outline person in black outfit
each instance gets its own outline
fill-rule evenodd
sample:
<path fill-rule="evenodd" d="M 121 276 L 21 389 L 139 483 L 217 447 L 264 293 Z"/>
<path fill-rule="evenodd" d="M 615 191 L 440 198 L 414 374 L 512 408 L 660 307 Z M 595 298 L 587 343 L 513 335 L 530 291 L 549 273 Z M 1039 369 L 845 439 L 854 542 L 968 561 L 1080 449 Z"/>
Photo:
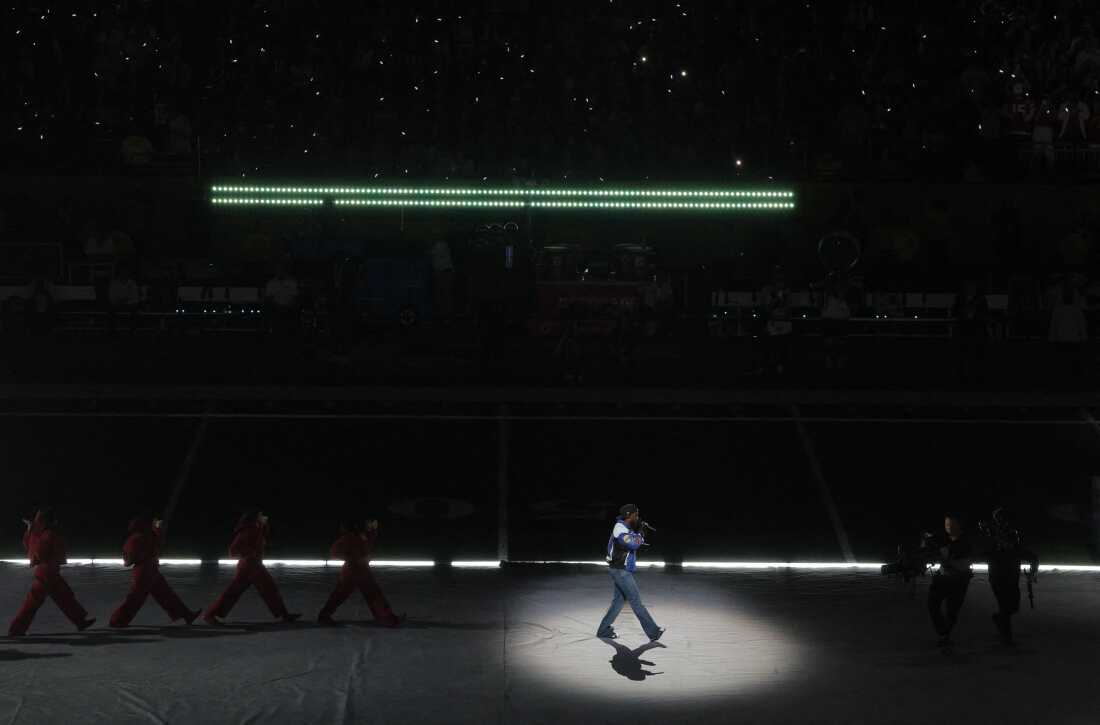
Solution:
<path fill-rule="evenodd" d="M 989 582 L 998 606 L 998 611 L 992 615 L 992 619 L 999 632 L 1002 642 L 1011 645 L 1013 641 L 1011 617 L 1019 611 L 1021 595 L 1019 583 L 1021 562 L 1026 560 L 1029 564 L 1028 579 L 1036 582 L 1039 563 L 1036 554 L 1022 546 L 1018 530 L 1011 525 L 1003 508 L 993 511 L 992 521 L 985 527 L 989 538 L 988 569 Z"/>
<path fill-rule="evenodd" d="M 938 552 L 939 570 L 933 575 L 927 601 L 928 611 L 942 645 L 949 644 L 951 632 L 955 625 L 966 596 L 972 573 L 971 568 L 972 546 L 970 540 L 964 533 L 961 516 L 949 512 L 945 517 L 944 532 L 942 536 L 932 538 L 927 545 Z"/>

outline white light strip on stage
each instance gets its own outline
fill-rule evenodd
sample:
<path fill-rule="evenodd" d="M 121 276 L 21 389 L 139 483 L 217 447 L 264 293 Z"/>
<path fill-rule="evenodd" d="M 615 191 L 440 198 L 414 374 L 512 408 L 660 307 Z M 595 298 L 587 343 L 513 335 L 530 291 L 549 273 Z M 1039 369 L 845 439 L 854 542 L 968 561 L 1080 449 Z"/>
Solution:
<path fill-rule="evenodd" d="M 431 560 L 371 560 L 370 565 L 374 567 L 435 567 L 435 562 Z"/>
<path fill-rule="evenodd" d="M 875 563 L 813 562 L 791 562 L 787 563 L 773 562 L 683 562 L 683 568 L 729 570 L 756 570 L 779 569 L 808 570 L 879 570 L 883 564 Z M 1040 572 L 1077 572 L 1100 573 L 1100 565 L 1080 565 L 1048 564 L 1039 566 Z M 976 572 L 988 572 L 988 564 L 972 564 L 972 570 Z M 1028 566 L 1024 565 L 1020 570 L 1026 570 Z"/>
<path fill-rule="evenodd" d="M 580 565 L 607 566 L 607 562 L 592 560 L 587 561 L 571 560 L 545 560 L 541 561 L 511 561 L 506 563 L 521 565 Z M 665 562 L 639 562 L 635 565 L 640 568 L 665 568 Z"/>
<path fill-rule="evenodd" d="M 68 559 L 67 563 L 71 565 L 98 565 L 123 566 L 125 562 L 121 559 L 92 557 L 94 558 L 78 558 Z M 172 566 L 198 566 L 203 564 L 202 559 L 182 559 L 168 558 L 159 560 L 161 565 Z M 25 559 L 0 559 L 1 563 L 29 566 L 29 560 Z"/>
<path fill-rule="evenodd" d="M 342 567 L 343 561 L 332 560 L 287 559 L 285 560 L 264 560 L 265 565 L 274 566 L 311 568 Z M 370 565 L 377 567 L 409 567 L 422 568 L 435 566 L 435 562 L 430 560 L 371 560 Z M 123 559 L 97 558 L 74 558 L 66 560 L 69 565 L 82 565 L 124 566 Z M 451 566 L 457 568 L 500 568 L 501 561 L 451 561 Z M 160 565 L 175 566 L 200 566 L 208 562 L 198 559 L 173 558 L 160 560 Z M 0 559 L 0 563 L 24 566 L 29 566 L 29 559 Z M 218 566 L 236 566 L 239 560 L 221 559 L 216 562 Z"/>
<path fill-rule="evenodd" d="M 1068 572 L 1085 572 L 1100 573 L 1100 566 L 1094 565 L 1072 565 L 1053 564 L 1049 565 L 1039 565 L 1039 572 L 1057 572 L 1061 571 Z"/>
<path fill-rule="evenodd" d="M 801 570 L 879 570 L 883 564 L 875 563 L 821 562 L 735 562 L 686 562 L 682 563 L 682 568 L 744 570 L 790 569 Z"/>
<path fill-rule="evenodd" d="M 273 560 L 265 559 L 264 564 L 270 566 L 305 567 L 325 567 L 329 565 L 328 560 L 310 560 L 306 559 L 290 560 Z M 239 560 L 233 559 L 218 559 L 218 566 L 236 566 Z M 343 562 L 333 562 L 334 567 Z"/>
<path fill-rule="evenodd" d="M 685 569 L 718 570 L 767 570 L 780 569 L 803 570 L 851 570 L 878 571 L 883 564 L 860 562 L 764 562 L 730 561 L 726 562 L 684 562 L 681 566 Z M 567 565 L 606 566 L 606 562 L 597 560 L 551 560 L 506 562 L 491 560 L 451 561 L 450 566 L 454 568 L 477 569 L 498 569 L 504 564 L 529 565 Z M 265 560 L 265 565 L 290 567 L 313 568 L 339 567 L 344 563 L 337 560 L 301 559 L 283 559 L 279 560 Z M 1100 565 L 1043 564 L 1039 568 L 1040 572 L 1067 572 L 1100 573 Z M 372 560 L 370 566 L 399 568 L 403 567 L 418 568 L 434 567 L 436 562 L 429 560 Z M 122 558 L 68 558 L 68 564 L 82 566 L 124 566 Z M 161 565 L 172 566 L 200 566 L 207 563 L 200 559 L 182 558 L 167 558 L 159 560 Z M 0 559 L 0 564 L 29 566 L 29 559 Z M 637 568 L 666 568 L 666 562 L 638 562 Z M 221 559 L 216 562 L 219 566 L 236 566 L 239 560 Z M 972 564 L 974 572 L 986 572 L 988 568 L 986 564 Z"/>
<path fill-rule="evenodd" d="M 334 560 L 286 559 L 282 560 L 269 560 L 265 559 L 264 564 L 270 566 L 276 566 L 310 568 L 338 567 L 343 565 L 344 561 Z M 435 565 L 435 561 L 427 560 L 371 560 L 370 565 L 377 567 L 431 567 Z M 238 565 L 238 560 L 228 559 L 219 559 L 218 566 L 234 566 Z"/>

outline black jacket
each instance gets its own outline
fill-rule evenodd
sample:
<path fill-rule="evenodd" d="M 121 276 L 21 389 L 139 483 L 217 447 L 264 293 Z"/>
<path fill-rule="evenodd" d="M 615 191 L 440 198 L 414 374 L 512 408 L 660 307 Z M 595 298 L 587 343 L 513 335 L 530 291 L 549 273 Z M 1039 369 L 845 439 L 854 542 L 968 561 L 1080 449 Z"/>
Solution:
<path fill-rule="evenodd" d="M 968 580 L 972 575 L 971 565 L 973 560 L 974 550 L 971 540 L 965 534 L 954 540 L 950 539 L 944 534 L 931 540 L 928 546 L 938 553 L 937 558 L 940 564 L 940 569 L 934 576 L 944 577 L 955 580 Z"/>
<path fill-rule="evenodd" d="M 992 546 L 987 555 L 989 577 L 998 579 L 1005 578 L 1015 579 L 1019 577 L 1022 562 L 1026 562 L 1034 569 L 1038 569 L 1039 564 L 1037 556 L 1034 552 L 1017 544 L 1005 547 Z"/>

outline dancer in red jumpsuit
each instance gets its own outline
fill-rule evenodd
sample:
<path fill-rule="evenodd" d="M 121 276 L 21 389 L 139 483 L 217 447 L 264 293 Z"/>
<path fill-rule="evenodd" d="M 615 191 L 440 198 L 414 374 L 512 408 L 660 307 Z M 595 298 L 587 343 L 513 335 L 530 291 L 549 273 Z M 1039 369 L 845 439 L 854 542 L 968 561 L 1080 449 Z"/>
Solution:
<path fill-rule="evenodd" d="M 27 525 L 23 540 L 34 574 L 33 583 L 21 609 L 10 624 L 8 637 L 17 637 L 25 634 L 38 610 L 49 595 L 78 630 L 83 631 L 96 622 L 77 601 L 71 589 L 60 574 L 60 566 L 66 563 L 66 543 L 58 530 L 58 522 L 50 509 L 38 510 L 33 521 L 24 520 Z"/>
<path fill-rule="evenodd" d="M 378 533 L 378 521 L 370 520 L 364 528 L 357 523 L 346 523 L 341 526 L 341 535 L 332 546 L 330 552 L 330 559 L 343 559 L 344 563 L 338 578 L 336 587 L 318 616 L 318 623 L 333 624 L 332 614 L 357 588 L 363 595 L 375 620 L 387 626 L 395 627 L 400 625 L 405 617 L 395 615 L 373 576 L 369 563 Z"/>
<path fill-rule="evenodd" d="M 274 617 L 286 622 L 293 622 L 300 618 L 300 613 L 289 613 L 274 581 L 263 562 L 269 518 L 261 512 L 248 512 L 241 517 L 234 531 L 234 537 L 230 545 L 230 556 L 238 558 L 237 572 L 233 580 L 216 602 L 209 607 L 203 616 L 204 622 L 214 625 L 221 624 L 220 619 L 225 618 L 243 593 L 251 586 L 255 586 Z"/>
<path fill-rule="evenodd" d="M 161 521 L 148 514 L 141 514 L 129 523 L 129 534 L 123 549 L 123 564 L 132 567 L 131 587 L 124 601 L 111 616 L 110 625 L 117 628 L 128 626 L 151 593 L 156 602 L 165 610 L 173 622 L 182 619 L 189 625 L 201 614 L 201 610 L 189 610 L 172 589 L 158 568 L 162 539 Z"/>

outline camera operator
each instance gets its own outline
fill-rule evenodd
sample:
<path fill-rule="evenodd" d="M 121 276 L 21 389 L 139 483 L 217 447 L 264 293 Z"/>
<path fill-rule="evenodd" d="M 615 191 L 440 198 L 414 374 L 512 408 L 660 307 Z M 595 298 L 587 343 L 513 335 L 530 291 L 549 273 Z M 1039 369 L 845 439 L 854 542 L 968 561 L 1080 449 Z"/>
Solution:
<path fill-rule="evenodd" d="M 944 535 L 929 538 L 925 545 L 938 553 L 939 570 L 934 573 L 929 590 L 927 605 L 932 622 L 940 637 L 939 645 L 950 644 L 950 635 L 965 599 L 972 574 L 971 568 L 972 546 L 970 539 L 964 532 L 962 518 L 958 513 L 946 513 L 944 523 Z"/>
<path fill-rule="evenodd" d="M 1003 643 L 1009 644 L 1013 642 L 1011 617 L 1019 611 L 1021 595 L 1019 584 L 1021 562 L 1029 562 L 1028 579 L 1029 585 L 1037 580 L 1039 562 L 1036 554 L 1022 546 L 1018 530 L 1011 526 L 1007 515 L 1002 507 L 993 512 L 991 521 L 980 526 L 988 539 L 988 576 L 990 585 L 998 605 L 998 611 L 991 616 Z"/>

